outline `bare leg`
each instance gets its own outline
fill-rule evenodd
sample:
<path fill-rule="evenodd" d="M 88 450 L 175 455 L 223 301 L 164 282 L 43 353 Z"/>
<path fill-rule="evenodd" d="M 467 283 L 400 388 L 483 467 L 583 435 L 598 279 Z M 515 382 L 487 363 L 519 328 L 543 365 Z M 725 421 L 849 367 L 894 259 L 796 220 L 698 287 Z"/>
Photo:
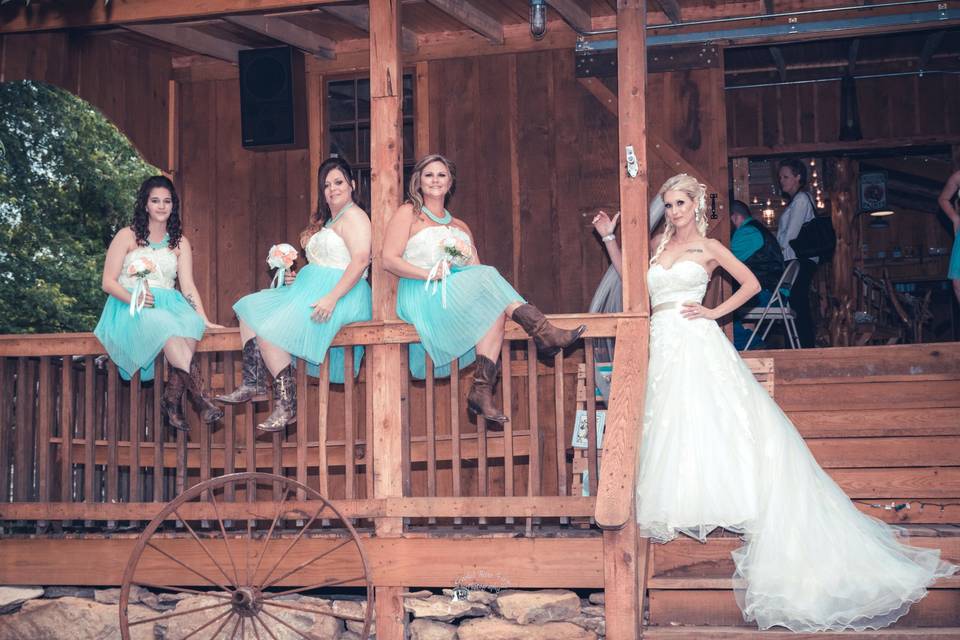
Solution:
<path fill-rule="evenodd" d="M 196 341 L 192 339 L 177 336 L 169 338 L 163 348 L 164 355 L 169 364 L 175 368 L 184 371 L 189 371 L 192 358 L 196 348 Z"/>
<path fill-rule="evenodd" d="M 484 335 L 476 344 L 476 351 L 478 355 L 484 356 L 495 362 L 499 359 L 505 331 L 505 324 L 506 316 L 501 314 L 491 325 L 487 332 Z"/>
<path fill-rule="evenodd" d="M 258 341 L 263 359 L 271 374 L 275 377 L 287 367 L 291 364 L 292 360 L 288 353 L 276 346 L 260 337 L 258 337 Z"/>
<path fill-rule="evenodd" d="M 252 329 L 241 318 L 239 326 L 241 339 L 241 345 L 247 344 L 246 343 L 253 338 L 257 336 Z"/>

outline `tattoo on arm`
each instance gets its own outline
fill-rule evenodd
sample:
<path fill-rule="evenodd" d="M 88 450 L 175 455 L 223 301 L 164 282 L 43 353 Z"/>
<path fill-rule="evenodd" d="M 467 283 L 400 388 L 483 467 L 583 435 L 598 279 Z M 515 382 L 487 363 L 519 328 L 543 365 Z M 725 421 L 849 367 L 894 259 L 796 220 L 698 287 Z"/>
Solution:
<path fill-rule="evenodd" d="M 187 294 L 185 297 L 189 305 L 195 310 L 197 309 L 197 305 L 196 302 L 191 294 Z"/>
<path fill-rule="evenodd" d="M 703 249 L 699 248 L 690 248 L 686 250 L 686 252 L 691 253 L 703 253 Z"/>

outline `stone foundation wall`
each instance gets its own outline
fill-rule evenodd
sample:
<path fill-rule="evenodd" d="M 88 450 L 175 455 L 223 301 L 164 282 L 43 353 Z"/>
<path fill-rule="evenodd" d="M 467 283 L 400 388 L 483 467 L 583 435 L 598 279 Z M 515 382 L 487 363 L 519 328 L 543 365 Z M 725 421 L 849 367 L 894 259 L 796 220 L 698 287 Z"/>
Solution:
<path fill-rule="evenodd" d="M 596 640 L 605 636 L 602 591 L 583 598 L 568 590 L 504 590 L 498 592 L 459 590 L 404 600 L 409 617 L 408 637 L 412 640 Z M 58 587 L 0 587 L 0 640 L 100 640 L 120 637 L 118 611 L 120 589 Z M 314 609 L 316 613 L 291 612 L 302 625 L 308 617 L 309 633 L 319 640 L 361 640 L 362 623 L 355 621 L 365 614 L 365 602 L 349 598 L 290 595 L 288 599 Z M 153 592 L 135 586 L 131 592 L 130 619 L 153 617 L 167 613 L 200 608 L 217 600 L 210 596 Z M 212 617 L 205 611 L 131 627 L 132 638 L 136 640 L 175 640 Z M 298 639 L 302 637 L 275 623 L 270 627 L 278 640 Z"/>

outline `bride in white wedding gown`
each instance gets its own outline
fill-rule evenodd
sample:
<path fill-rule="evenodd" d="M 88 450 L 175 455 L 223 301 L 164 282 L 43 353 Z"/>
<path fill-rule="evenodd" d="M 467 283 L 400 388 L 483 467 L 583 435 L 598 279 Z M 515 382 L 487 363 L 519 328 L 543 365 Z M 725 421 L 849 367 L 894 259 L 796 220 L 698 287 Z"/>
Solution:
<path fill-rule="evenodd" d="M 898 541 L 898 530 L 860 512 L 817 463 L 794 426 L 758 382 L 714 320 L 732 312 L 761 290 L 756 278 L 720 241 L 705 238 L 704 186 L 684 173 L 669 179 L 660 190 L 666 209 L 666 229 L 651 242 L 656 247 L 647 276 L 652 308 L 647 390 L 636 494 L 636 510 L 640 534 L 663 543 L 682 533 L 704 542 L 708 533 L 718 526 L 741 534 L 745 544 L 733 553 L 735 594 L 746 621 L 755 621 L 762 630 L 779 625 L 798 632 L 877 629 L 895 622 L 924 595 L 931 582 L 955 572 L 958 567 L 940 560 L 940 551 L 913 547 Z M 742 284 L 734 295 L 712 310 L 701 305 L 712 271 L 720 266 Z M 603 212 L 593 222 L 603 236 L 612 233 L 611 221 Z"/>

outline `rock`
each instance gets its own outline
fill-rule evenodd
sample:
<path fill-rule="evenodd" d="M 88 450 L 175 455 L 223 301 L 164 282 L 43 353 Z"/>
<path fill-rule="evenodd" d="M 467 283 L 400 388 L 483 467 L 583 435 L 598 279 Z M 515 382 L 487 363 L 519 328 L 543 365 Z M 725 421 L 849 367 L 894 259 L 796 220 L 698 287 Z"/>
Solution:
<path fill-rule="evenodd" d="M 339 640 L 361 640 L 361 636 L 357 633 L 348 630 L 342 633 Z"/>
<path fill-rule="evenodd" d="M 362 638 L 363 622 L 347 620 L 345 622 L 347 630 L 355 634 L 357 638 Z M 374 638 L 376 631 L 376 625 L 375 621 L 372 621 L 368 633 L 368 638 Z"/>
<path fill-rule="evenodd" d="M 603 605 L 605 602 L 605 592 L 601 591 L 589 594 L 588 599 L 591 604 L 599 605 Z"/>
<path fill-rule="evenodd" d="M 366 601 L 344 600 L 334 600 L 332 603 L 332 609 L 335 615 L 342 616 L 346 619 L 353 618 L 358 620 L 362 620 L 366 613 Z"/>
<path fill-rule="evenodd" d="M 568 622 L 569 622 L 583 628 L 594 632 L 601 636 L 605 636 L 605 619 L 602 617 L 598 617 L 583 615 L 569 619 Z"/>
<path fill-rule="evenodd" d="M 596 640 L 597 636 L 594 632 L 586 630 L 568 622 L 550 622 L 543 624 L 532 624 L 522 625 L 498 618 L 478 618 L 465 621 L 458 627 L 458 640 Z"/>
<path fill-rule="evenodd" d="M 488 605 L 492 605 L 496 600 L 496 594 L 482 590 L 467 590 L 468 597 L 465 599 L 469 602 L 474 602 Z M 452 598 L 454 594 L 454 590 L 450 589 L 443 589 L 443 594 Z"/>
<path fill-rule="evenodd" d="M 5 586 L 0 588 L 0 614 L 4 614 L 13 612 L 19 609 L 23 603 L 29 600 L 42 597 L 44 593 L 44 589 L 39 587 L 33 587 Z"/>
<path fill-rule="evenodd" d="M 552 589 L 550 590 L 526 591 L 508 590 L 500 592 L 497 597 L 496 608 L 503 617 L 517 622 L 521 624 L 538 624 L 553 621 L 561 621 L 570 619 L 579 615 L 581 606 L 579 597 L 573 591 Z"/>
<path fill-rule="evenodd" d="M 65 596 L 57 599 L 33 600 L 24 604 L 18 613 L 4 617 L 0 629 L 0 640 L 62 640 L 68 637 L 72 640 L 97 640 L 120 637 L 118 606 L 98 603 L 93 600 Z M 154 640 L 155 636 L 153 622 L 130 628 L 132 640 Z M 133 619 L 149 617 L 157 614 L 144 606 L 136 604 L 128 607 L 128 615 Z"/>
<path fill-rule="evenodd" d="M 142 603 L 146 604 L 159 602 L 157 596 L 146 589 L 135 585 L 131 585 L 129 595 L 129 604 Z M 98 602 L 104 604 L 118 604 L 120 600 L 121 588 L 109 588 L 95 590 L 94 599 Z"/>
<path fill-rule="evenodd" d="M 605 617 L 605 606 L 588 605 L 581 607 L 581 614 L 586 616 L 599 617 Z"/>
<path fill-rule="evenodd" d="M 231 610 L 229 600 L 212 595 L 192 596 L 178 601 L 172 613 L 193 612 L 164 621 L 164 638 L 183 638 L 209 621 L 217 619 L 203 631 L 210 637 L 228 617 L 226 629 L 231 633 L 238 618 L 230 615 Z M 259 619 L 267 624 L 276 640 L 301 640 L 309 634 L 318 640 L 340 640 L 343 625 L 339 620 L 331 616 L 310 611 L 296 610 L 264 604 L 263 610 L 280 619 L 292 629 L 261 613 Z M 266 637 L 261 626 L 261 636 Z M 296 606 L 290 600 L 289 605 Z M 249 626 L 250 620 L 245 625 Z"/>
<path fill-rule="evenodd" d="M 450 597 L 443 595 L 434 595 L 427 598 L 408 598 L 404 600 L 404 609 L 412 613 L 415 618 L 429 618 L 448 622 L 463 617 L 476 617 L 490 615 L 490 608 L 483 604 L 470 602 L 466 600 L 453 601 Z"/>
<path fill-rule="evenodd" d="M 68 586 L 51 586 L 44 588 L 43 598 L 52 599 L 67 597 L 87 598 L 94 599 L 95 590 L 90 587 Z"/>
<path fill-rule="evenodd" d="M 412 621 L 408 626 L 409 640 L 457 640 L 458 636 L 457 627 L 441 622 L 420 618 Z"/>

